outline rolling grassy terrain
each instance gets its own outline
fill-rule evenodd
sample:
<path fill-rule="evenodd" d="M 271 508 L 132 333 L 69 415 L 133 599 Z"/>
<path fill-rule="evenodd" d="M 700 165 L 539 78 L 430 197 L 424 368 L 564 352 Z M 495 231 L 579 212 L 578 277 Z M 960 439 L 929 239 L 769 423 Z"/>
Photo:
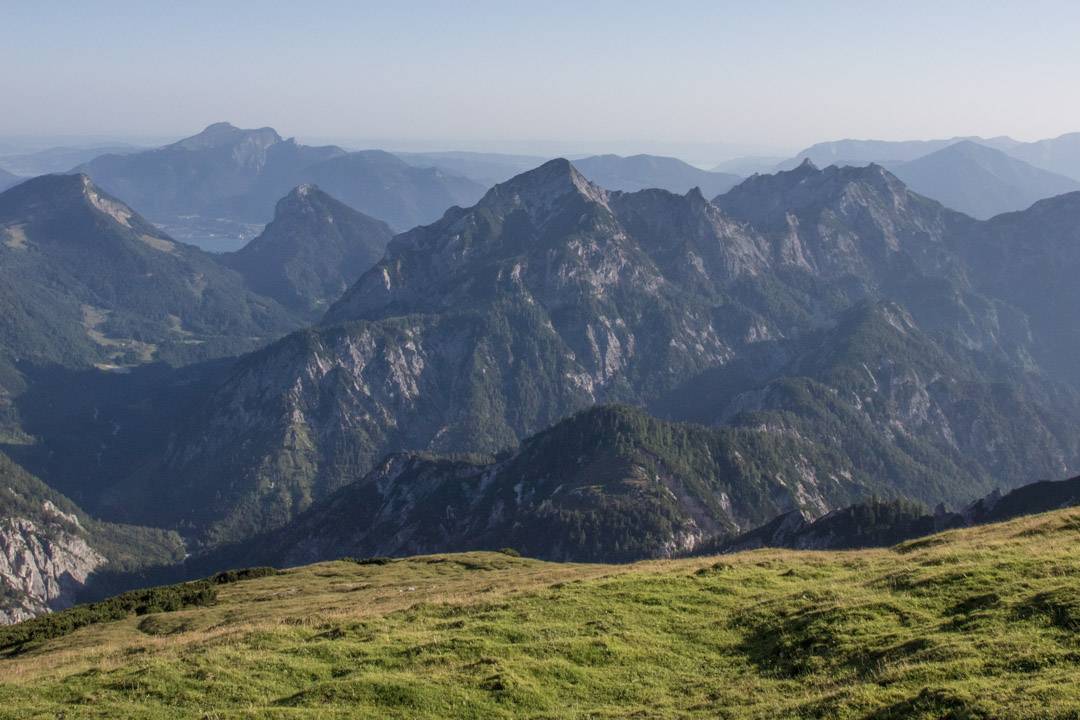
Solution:
<path fill-rule="evenodd" d="M 143 615 L 83 628 L 0 661 L 0 717 L 259 718 L 401 717 L 526 718 L 1078 718 L 1080 696 L 1080 510 L 1072 509 L 918 539 L 888 550 L 818 553 L 768 550 L 714 557 L 620 565 L 551 564 L 495 553 L 428 556 L 376 563 L 330 562 L 220 586 L 212 606 Z"/>

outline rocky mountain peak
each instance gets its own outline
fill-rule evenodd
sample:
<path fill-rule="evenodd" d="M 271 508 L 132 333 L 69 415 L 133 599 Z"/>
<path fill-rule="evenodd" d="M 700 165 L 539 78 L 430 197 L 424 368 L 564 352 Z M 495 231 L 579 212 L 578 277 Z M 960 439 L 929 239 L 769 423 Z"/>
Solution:
<path fill-rule="evenodd" d="M 201 150 L 219 148 L 248 143 L 264 148 L 282 141 L 282 137 L 272 128 L 266 127 L 255 129 L 244 129 L 238 128 L 227 122 L 218 122 L 207 126 L 204 130 L 197 134 L 174 143 L 173 147 L 189 150 Z"/>
<path fill-rule="evenodd" d="M 827 207 L 837 208 L 857 204 L 879 204 L 898 208 L 906 204 L 911 195 L 904 183 L 881 166 L 873 163 L 861 167 L 832 165 L 820 170 L 808 158 L 797 168 L 768 175 L 754 175 L 728 192 L 713 199 L 714 204 L 734 216 L 754 223 L 761 227 L 777 225 L 787 227 L 787 213 L 818 212 Z"/>
<path fill-rule="evenodd" d="M 274 219 L 278 220 L 282 215 L 292 212 L 302 212 L 304 208 L 311 208 L 316 205 L 325 204 L 323 200 L 331 198 L 316 185 L 312 184 L 301 184 L 294 188 L 285 196 L 278 201 L 275 207 Z"/>
<path fill-rule="evenodd" d="M 943 238 L 970 219 L 909 190 L 904 183 L 880 165 L 872 164 L 860 167 L 831 165 L 819 170 L 809 160 L 793 170 L 754 176 L 712 201 L 725 215 L 750 225 L 770 239 L 781 260 L 824 277 L 838 277 L 846 274 L 877 281 L 889 278 L 895 262 L 901 265 L 914 261 L 927 271 L 938 272 L 950 261 L 942 245 Z"/>
<path fill-rule="evenodd" d="M 9 201 L 13 212 L 17 211 L 22 221 L 55 216 L 60 213 L 83 212 L 104 215 L 129 230 L 138 227 L 140 231 L 158 235 L 162 234 L 139 217 L 135 211 L 124 203 L 101 190 L 86 174 L 78 173 L 43 175 L 29 180 L 4 194 Z"/>
<path fill-rule="evenodd" d="M 614 197 L 587 180 L 565 159 L 555 159 L 493 187 L 473 208 L 451 208 L 439 222 L 397 235 L 388 245 L 385 257 L 361 278 L 325 316 L 328 323 L 404 311 L 413 312 L 435 297 L 440 304 L 466 302 L 464 297 L 489 298 L 494 286 L 476 282 L 473 273 L 482 266 L 501 268 L 488 278 L 493 283 L 517 284 L 528 267 L 543 267 L 553 286 L 594 276 L 595 270 L 581 257 L 583 247 L 611 282 L 626 260 L 618 247 L 623 237 L 609 201 Z"/>
<path fill-rule="evenodd" d="M 83 194 L 85 189 L 93 184 L 89 177 L 81 173 L 73 174 L 53 174 L 41 175 L 27 180 L 19 186 L 11 190 L 12 194 L 19 192 L 26 194 L 69 194 L 73 197 Z"/>
<path fill-rule="evenodd" d="M 492 188 L 479 203 L 479 207 L 506 210 L 516 206 L 535 210 L 550 208 L 567 195 L 577 194 L 588 201 L 607 206 L 608 193 L 590 182 L 566 159 L 558 158 L 549 161 L 534 169 L 521 174 Z"/>
<path fill-rule="evenodd" d="M 695 186 L 688 191 L 685 196 L 691 203 L 694 207 L 703 207 L 708 202 L 704 196 L 700 188 Z"/>
<path fill-rule="evenodd" d="M 180 141 L 168 147 L 192 152 L 205 151 L 230 152 L 233 161 L 238 167 L 258 170 L 265 165 L 269 148 L 282 142 L 282 138 L 273 128 L 267 127 L 255 129 L 240 129 L 226 122 L 211 124 L 199 134 Z"/>
<path fill-rule="evenodd" d="M 242 274 L 253 289 L 301 312 L 321 312 L 381 256 L 393 233 L 386 224 L 357 211 L 332 197 L 313 184 L 301 184 L 276 203 L 274 217 L 261 234 L 239 251 L 224 256 L 225 262 Z"/>

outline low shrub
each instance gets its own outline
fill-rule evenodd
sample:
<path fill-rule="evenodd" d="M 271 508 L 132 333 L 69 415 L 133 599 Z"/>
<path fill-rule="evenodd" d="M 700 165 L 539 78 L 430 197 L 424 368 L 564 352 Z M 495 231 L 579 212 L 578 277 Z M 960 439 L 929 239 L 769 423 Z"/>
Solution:
<path fill-rule="evenodd" d="M 376 557 L 359 558 L 349 557 L 345 557 L 341 558 L 342 561 L 351 562 L 360 565 L 387 565 L 393 562 L 393 558 L 378 556 Z"/>
<path fill-rule="evenodd" d="M 25 651 L 30 645 L 63 636 L 88 625 L 119 620 L 133 615 L 140 616 L 154 613 L 174 611 L 190 607 L 209 606 L 216 602 L 217 592 L 211 579 L 130 591 L 100 602 L 78 605 L 66 610 L 41 616 L 12 625 L 0 628 L 0 654 L 11 656 Z"/>
<path fill-rule="evenodd" d="M 69 609 L 35 618 L 0 628 L 0 655 L 16 655 L 26 650 L 30 645 L 63 636 L 88 625 L 119 620 L 133 615 L 138 616 L 215 604 L 217 597 L 216 586 L 275 575 L 280 572 L 272 567 L 252 567 L 219 572 L 207 579 L 130 591 L 99 602 L 77 605 Z"/>

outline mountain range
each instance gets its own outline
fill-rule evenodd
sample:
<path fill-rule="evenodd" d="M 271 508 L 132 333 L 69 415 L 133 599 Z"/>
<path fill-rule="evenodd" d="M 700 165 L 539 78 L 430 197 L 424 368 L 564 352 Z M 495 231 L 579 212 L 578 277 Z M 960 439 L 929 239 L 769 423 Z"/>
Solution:
<path fill-rule="evenodd" d="M 95 363 L 104 366 L 124 366 L 157 359 L 183 361 L 237 353 L 252 348 L 296 326 L 296 320 L 274 302 L 250 292 L 239 275 L 221 266 L 213 257 L 196 248 L 173 240 L 116 198 L 101 190 L 86 175 L 47 175 L 31 179 L 0 194 L 0 273 L 3 277 L 4 324 L 0 330 L 0 347 L 10 359 L 32 362 Z"/>
<path fill-rule="evenodd" d="M 219 366 L 208 361 L 258 348 L 321 315 L 327 305 L 378 258 L 391 233 L 387 226 L 347 207 L 313 187 L 301 187 L 279 202 L 277 217 L 254 244 L 235 256 L 213 255 L 173 239 L 82 175 L 50 175 L 31 179 L 0 194 L 0 438 L 15 455 L 38 450 L 72 470 L 70 478 L 53 483 L 83 503 L 92 473 L 109 471 L 103 448 L 115 431 L 109 424 L 155 428 L 169 414 L 160 408 L 154 420 L 138 409 L 138 419 L 111 416 L 106 410 L 116 398 L 144 393 L 127 407 L 146 405 L 148 394 L 174 385 L 184 387 Z M 90 427 L 76 427 L 77 407 L 94 413 Z M 130 458 L 141 457 L 142 441 L 121 444 Z M 194 376 L 172 373 L 167 368 L 194 365 Z M 97 443 L 91 463 L 76 452 Z M 163 363 L 166 369 L 143 372 L 147 367 Z M 158 398 L 163 403 L 176 406 L 178 398 Z"/>
<path fill-rule="evenodd" d="M 871 163 L 883 164 L 908 162 L 928 155 L 960 142 L 973 142 L 999 150 L 1009 151 L 1022 144 L 1008 137 L 983 138 L 977 137 L 955 137 L 946 139 L 899 141 L 865 140 L 848 139 L 818 143 L 801 151 L 794 157 L 777 166 L 778 170 L 794 169 L 806 159 L 821 167 L 836 164 L 863 165 Z"/>
<path fill-rule="evenodd" d="M 1080 406 L 1075 372 L 1055 359 L 1078 349 L 1075 336 L 1053 331 L 1070 290 L 1009 275 L 1053 256 L 1062 275 L 1076 270 L 1066 235 L 1018 228 L 1074 228 L 1043 207 L 981 223 L 918 195 L 881 167 L 818 169 L 807 163 L 792 171 L 752 178 L 710 202 L 695 190 L 681 196 L 660 190 L 609 192 L 587 181 L 569 162 L 558 159 L 491 189 L 474 208 L 450 210 L 439 222 L 395 236 L 382 258 L 330 307 L 321 323 L 243 358 L 180 419 L 156 460 L 112 481 L 89 509 L 105 517 L 184 529 L 196 546 L 209 547 L 272 531 L 347 485 L 380 483 L 366 478 L 388 454 L 400 451 L 500 453 L 594 403 L 631 402 L 665 418 L 732 427 L 751 437 L 760 428 L 770 443 L 789 437 L 803 449 L 783 455 L 834 459 L 797 462 L 772 476 L 767 513 L 799 509 L 816 516 L 873 493 L 960 505 L 995 488 L 1068 475 L 1080 459 Z M 750 530 L 762 518 L 728 511 L 708 520 L 708 533 Z M 748 493 L 752 483 L 731 470 L 727 481 Z M 679 542 L 676 522 L 654 547 Z M 459 469 L 466 476 L 484 475 L 485 460 Z M 387 479 L 378 493 L 389 502 L 398 492 Z"/>
<path fill-rule="evenodd" d="M 623 562 L 652 557 L 738 552 L 764 547 L 828 550 L 890 546 L 945 530 L 996 522 L 1080 505 L 1080 480 L 1034 482 L 1002 494 L 998 489 L 953 512 L 896 497 L 886 500 L 872 495 L 847 506 L 841 498 L 861 496 L 873 480 L 847 477 L 852 472 L 842 455 L 797 438 L 778 437 L 758 428 L 717 428 L 665 423 L 632 408 L 608 406 L 587 410 L 527 440 L 514 453 L 487 461 L 414 454 L 389 456 L 364 481 L 351 484 L 316 504 L 284 527 L 204 556 L 196 562 L 197 576 L 246 563 L 287 567 L 343 557 L 396 557 L 454 551 L 513 548 L 527 556 L 565 562 Z M 799 487 L 789 476 L 808 472 L 835 478 L 824 515 L 820 507 L 777 512 L 778 507 L 791 506 Z"/>
<path fill-rule="evenodd" d="M 1024 143 L 1018 143 L 1008 148 L 1008 154 L 1038 167 L 1080 181 L 1080 132 L 1063 134 L 1059 137 Z"/>
<path fill-rule="evenodd" d="M 236 223 L 265 223 L 271 220 L 275 203 L 291 189 L 302 184 L 314 184 L 355 209 L 401 229 L 437 219 L 449 205 L 473 203 L 485 190 L 476 182 L 431 168 L 417 168 L 383 151 L 348 152 L 336 146 L 311 147 L 283 138 L 271 128 L 243 130 L 226 123 L 215 123 L 198 134 L 162 148 L 120 155 L 102 155 L 75 169 L 88 175 L 106 191 L 123 198 L 137 211 L 168 227 L 177 237 L 196 236 L 202 224 L 220 221 L 226 231 Z"/>
<path fill-rule="evenodd" d="M 218 122 L 195 136 L 156 150 L 107 154 L 78 166 L 110 192 L 122 198 L 173 236 L 215 251 L 236 250 L 255 236 L 270 218 L 274 202 L 299 184 L 316 184 L 344 203 L 399 230 L 435 221 L 448 206 L 473 204 L 487 188 L 543 163 L 542 157 L 463 152 L 391 153 L 375 150 L 348 152 L 337 146 L 311 147 L 283 139 L 273 129 L 243 130 Z M 748 157 L 713 171 L 700 170 L 674 158 L 646 155 L 631 156 L 599 155 L 573 161 L 587 178 L 609 190 L 633 191 L 655 187 L 682 194 L 698 186 L 707 198 L 722 194 L 738 183 L 741 177 L 773 167 L 792 169 L 807 158 L 819 166 L 882 164 L 918 192 L 979 219 L 1028 207 L 1038 200 L 1080 188 L 1080 143 L 1078 134 L 1027 144 L 1007 138 L 958 138 L 924 141 L 847 140 L 815 144 L 787 162 Z"/>
<path fill-rule="evenodd" d="M 929 522 L 898 502 L 962 507 L 994 490 L 1072 474 L 1080 463 L 1080 376 L 1069 359 L 1080 349 L 1080 334 L 1071 330 L 1080 192 L 1042 201 L 1027 209 L 980 222 L 917 194 L 881 166 L 816 168 L 809 160 L 791 171 L 754 176 L 709 201 L 700 191 L 607 191 L 560 158 L 494 186 L 472 208 L 450 207 L 437 222 L 399 234 L 308 184 L 296 187 L 277 203 L 275 218 L 245 251 L 217 257 L 175 241 L 82 175 L 43 176 L 0 194 L 3 264 L 13 286 L 8 368 L 24 384 L 7 395 L 13 430 L 4 446 L 19 462 L 101 519 L 180 531 L 195 563 L 304 562 L 339 554 L 400 554 L 511 545 L 538 556 L 580 560 L 624 560 L 717 547 L 786 514 L 809 524 L 873 497 L 883 498 L 882 515 L 918 528 Z M 215 358 L 262 345 L 236 360 Z M 272 341 L 312 318 L 317 324 Z"/>
<path fill-rule="evenodd" d="M 852 475 L 852 467 L 840 454 L 794 437 L 778 436 L 757 428 L 712 428 L 663 422 L 634 407 L 602 406 L 585 410 L 523 441 L 519 447 L 494 457 L 460 457 L 413 453 L 391 455 L 380 462 L 369 475 L 318 502 L 285 527 L 226 549 L 214 567 L 242 562 L 286 566 L 345 556 L 399 556 L 456 550 L 513 547 L 528 556 L 564 561 L 623 561 L 685 553 L 716 537 L 727 537 L 763 523 L 797 503 L 809 477 L 822 480 L 819 511 L 850 502 L 870 479 Z"/>
<path fill-rule="evenodd" d="M 946 206 L 979 219 L 986 219 L 1003 213 L 1026 209 L 1039 200 L 1080 190 L 1080 181 L 1038 168 L 1000 151 L 972 141 L 960 141 L 922 157 L 898 164 L 886 164 L 890 170 L 914 191 L 937 200 Z"/>
<path fill-rule="evenodd" d="M 692 553 L 729 552 L 766 546 L 805 549 L 843 549 L 890 545 L 943 530 L 1080 505 L 1080 480 L 1027 484 L 1002 496 L 997 490 L 956 512 L 926 510 L 926 506 L 897 497 L 853 502 L 853 498 L 874 498 L 873 492 L 895 493 L 895 489 L 852 464 L 842 451 L 795 435 L 785 436 L 760 427 L 709 427 L 656 420 L 639 409 L 622 406 L 602 406 L 585 410 L 522 442 L 517 449 L 489 459 L 410 453 L 389 455 L 368 476 L 317 502 L 284 527 L 212 553 L 200 561 L 198 575 L 245 563 L 285 567 L 343 557 L 408 556 L 442 552 L 512 547 L 529 557 L 561 561 L 627 561 Z M 806 504 L 800 494 L 812 491 L 809 481 L 816 481 L 817 503 Z"/>

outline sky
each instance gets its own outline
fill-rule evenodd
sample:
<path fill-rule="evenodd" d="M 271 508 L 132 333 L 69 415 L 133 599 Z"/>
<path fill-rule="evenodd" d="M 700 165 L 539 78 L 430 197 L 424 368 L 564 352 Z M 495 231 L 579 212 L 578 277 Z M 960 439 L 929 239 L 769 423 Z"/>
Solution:
<path fill-rule="evenodd" d="M 244 127 L 273 126 L 286 137 L 401 150 L 465 149 L 533 153 L 660 152 L 706 161 L 744 154 L 788 154 L 817 141 L 845 138 L 913 139 L 967 135 L 1009 135 L 1026 141 L 1080 130 L 1080 2 L 1068 2 L 864 2 L 742 2 L 474 1 L 202 2 L 0 0 L 0 136 L 77 136 L 156 140 L 184 137 L 219 119 Z"/>

